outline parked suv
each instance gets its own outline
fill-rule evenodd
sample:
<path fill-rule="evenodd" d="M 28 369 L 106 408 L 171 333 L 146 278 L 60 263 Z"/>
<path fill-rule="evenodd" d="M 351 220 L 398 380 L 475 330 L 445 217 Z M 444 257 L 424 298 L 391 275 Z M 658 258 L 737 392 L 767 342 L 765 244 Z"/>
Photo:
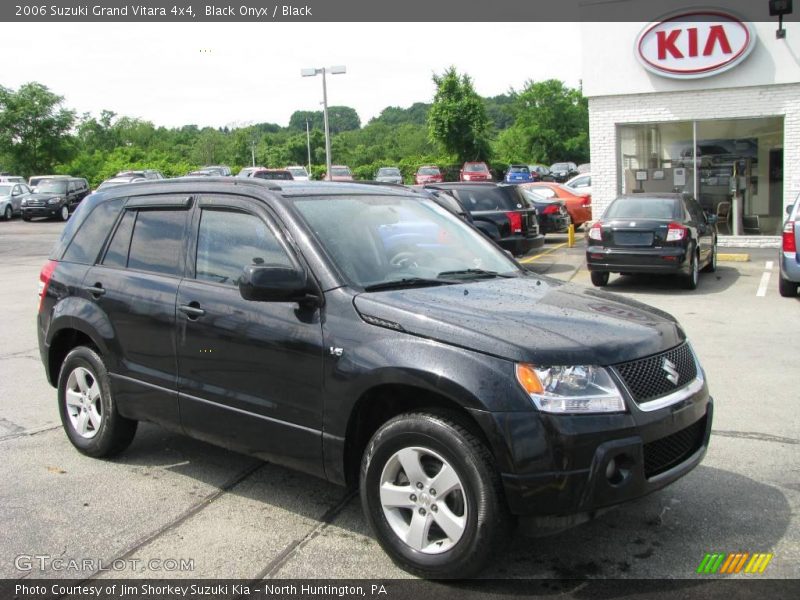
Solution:
<path fill-rule="evenodd" d="M 80 203 L 90 192 L 86 179 L 74 177 L 43 179 L 36 186 L 36 192 L 22 202 L 22 216 L 24 221 L 29 221 L 34 217 L 41 217 L 58 218 L 65 222 Z"/>
<path fill-rule="evenodd" d="M 470 214 L 473 220 L 473 225 L 504 249 L 516 256 L 526 255 L 530 250 L 544 246 L 545 237 L 541 231 L 536 208 L 529 198 L 518 190 L 516 186 L 486 182 L 482 183 L 454 183 L 432 184 L 425 188 L 449 191 Z"/>
<path fill-rule="evenodd" d="M 797 247 L 800 242 L 800 193 L 793 204 L 788 206 L 786 210 L 787 216 L 782 232 L 782 240 L 779 255 L 780 272 L 779 277 L 779 294 L 784 297 L 793 297 L 797 295 L 800 284 L 800 252 Z"/>
<path fill-rule="evenodd" d="M 346 485 L 359 486 L 365 517 L 383 548 L 400 566 L 425 577 L 464 577 L 475 573 L 508 544 L 515 520 L 587 514 L 656 491 L 692 470 L 704 457 L 712 424 L 712 404 L 704 374 L 681 326 L 668 314 L 627 299 L 542 277 L 527 271 L 469 225 L 425 197 L 400 187 L 320 182 L 282 187 L 269 180 L 207 178 L 138 183 L 92 194 L 66 225 L 41 273 L 37 325 L 40 353 L 49 382 L 57 388 L 58 408 L 67 437 L 80 452 L 95 457 L 113 456 L 131 443 L 140 419 Z"/>

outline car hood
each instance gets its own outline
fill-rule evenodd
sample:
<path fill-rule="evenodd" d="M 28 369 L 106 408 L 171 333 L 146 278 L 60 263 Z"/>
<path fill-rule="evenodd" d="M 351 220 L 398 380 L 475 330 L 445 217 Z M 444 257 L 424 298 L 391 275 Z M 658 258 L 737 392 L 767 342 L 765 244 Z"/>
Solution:
<path fill-rule="evenodd" d="M 39 200 L 46 200 L 55 197 L 61 197 L 65 196 L 65 193 L 43 192 L 36 192 L 38 193 L 33 193 L 28 196 L 28 199 Z"/>
<path fill-rule="evenodd" d="M 424 288 L 361 293 L 353 301 L 362 317 L 373 317 L 396 324 L 408 333 L 511 360 L 545 365 L 564 364 L 610 365 L 662 352 L 685 341 L 684 331 L 671 315 L 641 303 L 601 291 L 564 283 L 548 278 L 525 276 L 517 278 L 500 278 Z"/>

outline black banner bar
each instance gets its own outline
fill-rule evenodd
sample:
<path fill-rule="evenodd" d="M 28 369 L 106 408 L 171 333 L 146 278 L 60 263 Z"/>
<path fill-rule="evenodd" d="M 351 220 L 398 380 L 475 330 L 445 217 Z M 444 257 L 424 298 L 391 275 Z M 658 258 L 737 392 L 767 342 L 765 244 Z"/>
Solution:
<path fill-rule="evenodd" d="M 777 21 L 777 17 L 770 17 L 768 0 L 678 0 L 667 3 L 648 0 L 493 0 L 484 4 L 454 0 L 335 0 L 238 0 L 233 2 L 201 0 L 28 0 L 12 0 L 0 4 L 0 20 L 15 22 L 169 22 L 471 22 L 569 22 L 582 21 L 605 22 L 633 21 L 650 22 L 674 10 L 719 8 L 735 12 L 747 21 Z M 800 11 L 799 6 L 793 14 L 784 16 L 784 21 L 797 21 Z"/>

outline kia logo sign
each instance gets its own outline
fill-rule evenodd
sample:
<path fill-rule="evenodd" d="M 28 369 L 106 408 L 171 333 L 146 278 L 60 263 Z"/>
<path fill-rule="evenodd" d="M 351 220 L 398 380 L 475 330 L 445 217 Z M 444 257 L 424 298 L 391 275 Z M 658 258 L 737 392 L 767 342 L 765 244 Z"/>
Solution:
<path fill-rule="evenodd" d="M 751 25 L 723 12 L 691 12 L 678 14 L 645 28 L 638 38 L 636 48 L 637 57 L 644 67 L 652 72 L 665 77 L 685 79 L 705 77 L 718 74 L 734 67 L 746 58 L 755 44 L 755 33 Z"/>

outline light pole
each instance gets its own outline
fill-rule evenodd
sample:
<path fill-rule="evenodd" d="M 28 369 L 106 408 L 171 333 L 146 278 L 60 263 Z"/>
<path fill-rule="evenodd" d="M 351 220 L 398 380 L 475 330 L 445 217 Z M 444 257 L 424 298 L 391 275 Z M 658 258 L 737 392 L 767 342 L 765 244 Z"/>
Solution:
<path fill-rule="evenodd" d="M 307 164 L 309 176 L 310 179 L 311 173 L 311 156 L 310 139 L 310 135 L 309 120 L 310 119 L 306 118 L 307 138 L 307 155 L 308 159 Z"/>
<path fill-rule="evenodd" d="M 323 91 L 323 106 L 324 126 L 326 153 L 326 179 L 330 180 L 331 174 L 331 155 L 330 138 L 328 114 L 326 78 L 326 72 L 333 75 L 346 73 L 346 66 L 333 66 L 326 68 L 311 68 L 301 69 L 301 76 L 306 77 L 315 76 L 322 73 Z"/>

